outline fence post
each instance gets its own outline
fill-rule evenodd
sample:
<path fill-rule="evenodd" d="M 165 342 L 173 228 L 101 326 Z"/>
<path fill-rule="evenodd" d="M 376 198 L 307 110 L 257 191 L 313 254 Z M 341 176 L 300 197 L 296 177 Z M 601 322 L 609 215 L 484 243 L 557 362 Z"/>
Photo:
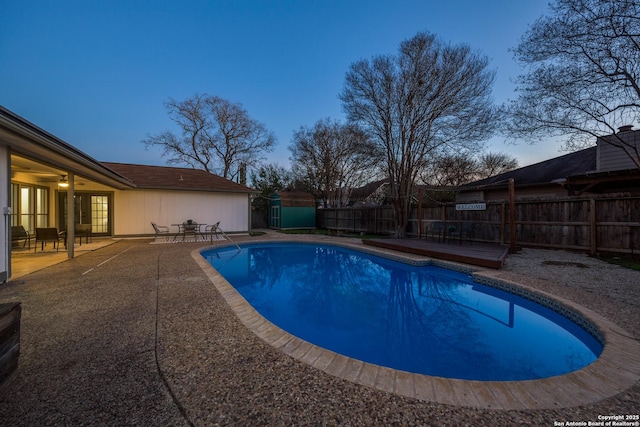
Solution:
<path fill-rule="evenodd" d="M 510 253 L 516 253 L 516 226 L 515 221 L 516 217 L 515 210 L 515 187 L 513 178 L 509 178 L 509 192 L 510 214 L 510 250 L 509 248 Z"/>
<path fill-rule="evenodd" d="M 417 212 L 418 220 L 418 238 L 421 239 L 422 237 L 422 229 L 421 225 L 422 221 L 422 191 L 421 187 L 418 191 L 418 208 Z"/>
<path fill-rule="evenodd" d="M 374 234 L 378 234 L 378 211 L 379 207 L 374 207 Z"/>
<path fill-rule="evenodd" d="M 596 202 L 594 198 L 591 198 L 590 201 L 589 224 L 590 240 L 590 255 L 595 257 L 597 249 L 597 240 L 596 217 Z"/>
<path fill-rule="evenodd" d="M 501 208 L 500 221 L 501 221 L 500 228 L 500 233 L 499 238 L 500 244 L 505 244 L 506 220 L 506 205 L 503 201 L 501 204 Z"/>

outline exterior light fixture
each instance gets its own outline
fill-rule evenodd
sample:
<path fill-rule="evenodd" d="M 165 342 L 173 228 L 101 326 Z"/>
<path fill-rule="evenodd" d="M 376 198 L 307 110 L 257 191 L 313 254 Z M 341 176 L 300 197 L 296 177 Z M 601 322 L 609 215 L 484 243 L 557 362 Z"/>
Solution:
<path fill-rule="evenodd" d="M 58 187 L 61 188 L 68 188 L 69 184 L 67 180 L 67 179 L 66 175 L 62 175 L 60 180 L 58 183 Z"/>

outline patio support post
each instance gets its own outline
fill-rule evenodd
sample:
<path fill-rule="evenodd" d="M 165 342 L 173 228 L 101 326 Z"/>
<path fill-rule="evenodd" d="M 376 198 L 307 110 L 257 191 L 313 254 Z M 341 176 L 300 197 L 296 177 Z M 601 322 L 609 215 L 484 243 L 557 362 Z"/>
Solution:
<path fill-rule="evenodd" d="M 74 206 L 75 198 L 74 175 L 72 172 L 68 172 L 67 176 L 69 185 L 67 191 L 67 231 L 66 235 L 67 249 L 67 254 L 68 258 L 74 258 L 75 227 L 75 204 Z"/>

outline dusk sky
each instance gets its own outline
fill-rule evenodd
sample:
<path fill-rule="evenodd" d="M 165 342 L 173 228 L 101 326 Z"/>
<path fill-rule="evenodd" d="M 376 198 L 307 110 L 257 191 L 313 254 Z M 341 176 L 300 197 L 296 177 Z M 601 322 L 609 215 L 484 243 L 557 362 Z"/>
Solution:
<path fill-rule="evenodd" d="M 339 96 L 343 88 L 345 74 L 352 62 L 382 54 L 395 54 L 400 43 L 426 30 L 453 44 L 465 43 L 490 58 L 490 68 L 497 71 L 493 97 L 498 104 L 515 97 L 513 78 L 521 72 L 511 52 L 529 26 L 548 10 L 546 0 L 320 0 L 263 0 L 174 0 L 0 0 L 0 104 L 100 161 L 162 165 L 166 164 L 159 148 L 144 149 L 144 137 L 175 129 L 163 104 L 170 98 L 181 101 L 201 92 L 242 104 L 249 114 L 277 135 L 277 149 L 267 156 L 267 161 L 289 167 L 289 147 L 294 131 L 326 117 L 345 120 Z M 492 138 L 488 150 L 504 152 L 516 157 L 522 166 L 558 156 L 560 143 L 506 144 L 503 137 Z"/>

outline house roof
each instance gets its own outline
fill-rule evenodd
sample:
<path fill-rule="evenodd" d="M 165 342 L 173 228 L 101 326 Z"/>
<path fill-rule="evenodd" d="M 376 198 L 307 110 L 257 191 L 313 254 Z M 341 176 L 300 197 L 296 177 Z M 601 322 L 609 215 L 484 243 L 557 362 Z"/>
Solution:
<path fill-rule="evenodd" d="M 316 205 L 315 199 L 313 195 L 309 193 L 302 192 L 286 191 L 275 193 L 271 196 L 271 200 L 275 200 L 279 198 L 282 206 L 291 207 L 315 207 Z"/>
<path fill-rule="evenodd" d="M 352 190 L 350 198 L 353 200 L 363 200 L 367 198 L 379 188 L 383 185 L 388 183 L 389 181 L 387 178 L 368 183 L 361 187 Z"/>
<path fill-rule="evenodd" d="M 637 169 L 628 169 L 626 170 L 621 170 L 601 172 L 596 172 L 568 177 L 565 186 L 574 194 L 580 194 L 585 192 L 594 193 L 632 193 L 637 194 L 640 190 L 640 171 Z"/>
<path fill-rule="evenodd" d="M 73 146 L 49 133 L 23 118 L 1 106 L 0 107 L 0 143 L 10 146 L 12 153 L 66 172 L 70 172 L 116 188 L 123 189 L 132 188 L 131 182 Z"/>
<path fill-rule="evenodd" d="M 232 181 L 206 171 L 197 169 L 142 165 L 106 162 L 101 163 L 120 175 L 125 177 L 133 183 L 137 188 L 148 189 L 180 190 L 199 191 L 233 192 L 242 193 L 255 193 L 256 191 L 244 185 L 236 183 Z"/>
<path fill-rule="evenodd" d="M 509 171 L 492 177 L 466 184 L 460 187 L 461 190 L 469 190 L 484 187 L 501 186 L 510 179 L 514 180 L 515 185 L 520 186 L 529 186 L 546 184 L 566 179 L 572 176 L 583 175 L 596 170 L 597 147 L 592 147 L 551 159 L 531 165 Z"/>

